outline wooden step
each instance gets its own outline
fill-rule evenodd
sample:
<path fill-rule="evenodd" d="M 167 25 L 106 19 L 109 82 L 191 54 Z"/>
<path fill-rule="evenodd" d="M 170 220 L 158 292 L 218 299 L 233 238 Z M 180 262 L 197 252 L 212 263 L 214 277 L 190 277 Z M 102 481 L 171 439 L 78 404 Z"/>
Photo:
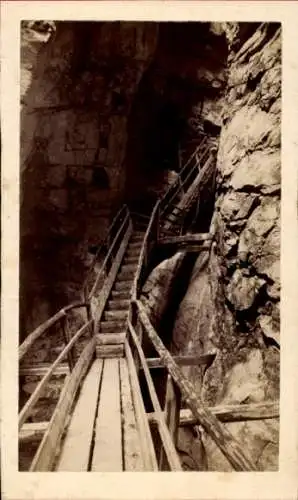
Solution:
<path fill-rule="evenodd" d="M 115 345 L 124 344 L 126 337 L 126 333 L 124 330 L 123 332 L 115 333 L 107 333 L 101 334 L 103 333 L 98 333 L 96 336 L 96 345 Z"/>
<path fill-rule="evenodd" d="M 130 300 L 130 289 L 128 290 L 113 290 L 111 293 L 112 298 L 116 300 Z"/>
<path fill-rule="evenodd" d="M 117 282 L 120 281 L 130 280 L 129 279 L 132 281 L 133 278 L 135 273 L 135 270 L 123 271 L 121 270 L 118 274 L 116 278 Z"/>
<path fill-rule="evenodd" d="M 132 258 L 137 258 L 138 260 L 140 253 L 140 249 L 138 248 L 134 248 L 130 249 L 128 248 L 125 255 L 126 255 L 126 257 L 130 258 L 134 257 Z"/>
<path fill-rule="evenodd" d="M 131 280 L 129 281 L 116 281 L 114 286 L 116 291 L 122 291 L 127 290 L 125 291 L 130 291 L 132 286 L 132 282 Z"/>
<path fill-rule="evenodd" d="M 110 310 L 128 310 L 130 304 L 130 300 L 128 299 L 118 299 L 116 300 L 109 300 L 107 304 L 107 308 Z"/>
<path fill-rule="evenodd" d="M 137 256 L 127 256 L 127 254 L 124 258 L 123 263 L 124 261 L 124 265 L 131 264 L 133 264 L 137 266 L 139 259 L 139 257 Z"/>
<path fill-rule="evenodd" d="M 123 265 L 121 267 L 121 272 L 135 272 L 137 267 L 137 262 L 135 263 L 123 263 Z"/>
<path fill-rule="evenodd" d="M 139 251 L 142 247 L 142 242 L 129 242 L 128 249 L 129 250 L 135 249 L 139 249 Z"/>
<path fill-rule="evenodd" d="M 94 472 L 118 472 L 123 470 L 122 453 L 121 411 L 120 400 L 119 359 L 106 359 L 104 362 L 103 376 L 99 399 L 98 415 L 96 420 L 94 440 L 94 445 L 91 469 Z"/>
<path fill-rule="evenodd" d="M 134 235 L 130 238 L 129 242 L 130 244 L 133 243 L 138 243 L 142 244 L 144 237 L 144 235 Z"/>
<path fill-rule="evenodd" d="M 117 321 L 104 321 L 100 322 L 99 329 L 99 333 L 106 333 L 104 332 L 112 333 L 123 332 L 125 328 L 125 320 L 119 320 Z"/>
<path fill-rule="evenodd" d="M 103 361 L 99 359 L 94 361 L 84 381 L 65 437 L 56 470 L 59 471 L 70 471 L 74 472 L 85 471 L 87 472 L 92 441 L 97 405 L 97 401 L 103 367 Z"/>
<path fill-rule="evenodd" d="M 104 319 L 107 321 L 113 321 L 124 320 L 127 318 L 128 314 L 128 309 L 124 310 L 109 310 L 104 312 Z"/>
<path fill-rule="evenodd" d="M 121 344 L 107 345 L 97 345 L 96 348 L 96 358 L 106 359 L 107 358 L 120 358 L 124 357 L 124 345 L 122 342 Z"/>

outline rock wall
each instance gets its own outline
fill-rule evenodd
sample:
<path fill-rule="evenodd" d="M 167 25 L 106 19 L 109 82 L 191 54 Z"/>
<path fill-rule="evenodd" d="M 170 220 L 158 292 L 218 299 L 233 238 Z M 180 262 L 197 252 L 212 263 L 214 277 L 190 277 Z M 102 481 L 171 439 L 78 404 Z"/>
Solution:
<path fill-rule="evenodd" d="M 197 258 L 187 291 L 177 313 L 173 335 L 173 351 L 178 353 L 198 353 L 216 351 L 217 355 L 213 364 L 205 373 L 197 369 L 186 370 L 186 374 L 191 377 L 206 404 L 262 402 L 279 398 L 279 317 L 280 283 L 279 273 L 280 257 L 280 135 L 281 83 L 281 29 L 275 25 L 261 25 L 252 33 L 241 31 L 241 25 L 235 23 L 226 26 L 227 35 L 230 42 L 229 71 L 217 165 L 218 172 L 216 209 L 212 222 L 215 238 L 210 255 L 202 254 Z M 274 470 L 278 468 L 278 421 L 273 419 L 260 421 L 225 424 L 250 455 L 260 470 Z M 196 461 L 196 467 L 211 470 L 231 470 L 230 465 L 206 435 L 202 431 L 201 438 L 204 447 L 205 463 L 197 463 L 191 447 L 187 447 L 188 460 Z M 180 431 L 180 443 L 189 442 L 189 431 Z"/>

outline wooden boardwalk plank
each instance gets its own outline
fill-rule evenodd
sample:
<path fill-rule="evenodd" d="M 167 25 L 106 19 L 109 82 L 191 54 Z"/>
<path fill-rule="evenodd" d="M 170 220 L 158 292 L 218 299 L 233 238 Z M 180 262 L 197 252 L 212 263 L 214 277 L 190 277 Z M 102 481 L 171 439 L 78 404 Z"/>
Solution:
<path fill-rule="evenodd" d="M 88 470 L 89 457 L 92 442 L 93 430 L 96 414 L 98 393 L 103 364 L 102 360 L 97 359 L 93 363 L 85 379 L 68 428 L 62 448 L 58 463 L 56 467 L 56 471 L 71 471 L 76 472 Z"/>
<path fill-rule="evenodd" d="M 116 359 L 105 359 L 104 363 L 102 384 L 100 393 L 98 413 L 96 424 L 95 433 L 94 446 L 91 471 L 99 472 L 118 472 L 123 470 L 122 455 L 121 415 L 120 400 L 119 362 L 120 361 Z"/>
<path fill-rule="evenodd" d="M 124 448 L 123 452 L 124 458 L 124 469 L 127 471 L 141 471 L 145 470 L 142 458 L 142 453 L 139 434 L 138 432 L 135 413 L 133 404 L 127 364 L 126 359 L 120 359 L 120 371 L 121 393 L 122 419 L 123 444 Z"/>

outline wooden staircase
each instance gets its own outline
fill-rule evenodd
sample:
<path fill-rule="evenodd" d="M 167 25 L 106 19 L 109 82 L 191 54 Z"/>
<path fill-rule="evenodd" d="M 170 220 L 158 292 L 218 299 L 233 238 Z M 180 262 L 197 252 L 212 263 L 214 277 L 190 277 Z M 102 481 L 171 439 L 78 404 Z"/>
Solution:
<path fill-rule="evenodd" d="M 210 410 L 203 406 L 191 383 L 185 379 L 179 365 L 195 364 L 209 366 L 215 357 L 214 353 L 206 353 L 199 357 L 175 360 L 167 350 L 151 324 L 139 299 L 150 261 L 172 215 L 176 225 L 184 225 L 178 216 L 181 199 L 181 183 L 184 195 L 189 197 L 189 191 L 208 162 L 200 169 L 207 147 L 198 159 L 198 150 L 193 156 L 197 164 L 183 171 L 182 181 L 170 189 L 167 196 L 157 202 L 149 218 L 143 215 L 136 217 L 124 205 L 115 217 L 103 242 L 99 246 L 84 284 L 82 301 L 65 307 L 29 334 L 19 348 L 20 373 L 39 375 L 36 387 L 19 412 L 19 443 L 29 443 L 31 435 L 37 439 L 27 471 L 135 471 L 182 470 L 176 447 L 182 401 L 190 410 L 196 422 L 203 426 L 236 470 L 256 470 L 255 466 Z M 36 343 L 49 336 L 59 340 L 56 360 L 36 367 L 25 365 L 23 359 Z M 63 378 L 59 395 L 46 421 L 33 420 L 33 414 L 52 377 L 58 375 Z M 151 374 L 150 369 L 167 370 L 166 396 L 164 402 L 159 399 Z M 144 336 L 160 357 L 148 359 L 143 349 Z M 154 414 L 154 419 L 147 411 L 140 375 L 141 373 Z M 78 327 L 78 311 L 83 311 Z"/>
<path fill-rule="evenodd" d="M 131 236 L 122 262 L 115 280 L 110 296 L 107 301 L 102 320 L 99 325 L 96 337 L 96 354 L 97 358 L 116 357 L 120 358 L 124 356 L 124 345 L 126 337 L 127 320 L 129 316 L 131 293 L 135 274 L 137 269 L 139 257 L 142 246 L 145 233 L 140 231 L 134 231 Z"/>

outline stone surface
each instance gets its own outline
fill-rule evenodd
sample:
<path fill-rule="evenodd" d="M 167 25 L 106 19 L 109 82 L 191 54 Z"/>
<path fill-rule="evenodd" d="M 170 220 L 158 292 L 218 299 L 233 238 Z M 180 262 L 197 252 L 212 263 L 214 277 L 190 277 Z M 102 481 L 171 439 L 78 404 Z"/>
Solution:
<path fill-rule="evenodd" d="M 205 373 L 190 369 L 185 371 L 201 394 L 206 405 L 257 402 L 279 399 L 279 333 L 280 327 L 279 310 L 280 288 L 279 268 L 280 262 L 280 120 L 281 98 L 280 65 L 281 47 L 280 32 L 266 26 L 248 34 L 238 23 L 224 23 L 230 45 L 228 81 L 222 115 L 223 119 L 217 162 L 218 172 L 217 178 L 216 209 L 212 222 L 215 233 L 216 246 L 212 251 L 208 262 L 201 266 L 199 257 L 191 276 L 189 286 L 177 312 L 173 335 L 173 343 L 177 353 L 194 352 L 200 353 L 215 350 L 217 357 Z M 277 419 L 262 421 L 229 423 L 225 425 L 256 464 L 259 470 L 278 470 L 279 423 Z M 212 440 L 201 430 L 200 442 L 202 447 L 198 467 L 215 471 L 232 471 L 231 467 Z M 183 449 L 190 462 L 195 456 L 190 444 Z"/>
<path fill-rule="evenodd" d="M 256 298 L 261 288 L 265 285 L 266 281 L 255 276 L 250 277 L 244 276 L 242 271 L 238 268 L 233 275 L 228 285 L 227 290 L 226 296 L 228 300 L 233 306 L 235 310 L 242 311 L 249 309 L 253 305 Z"/>
<path fill-rule="evenodd" d="M 236 190 L 240 190 L 254 188 L 256 191 L 260 188 L 276 186 L 280 186 L 281 179 L 280 178 L 280 152 L 274 152 L 270 154 L 265 151 L 256 151 L 248 156 L 246 156 L 239 162 L 237 170 L 233 174 L 230 184 Z"/>
<path fill-rule="evenodd" d="M 178 252 L 172 257 L 163 261 L 152 272 L 149 276 L 142 290 L 141 299 L 145 306 L 148 315 L 155 326 L 159 324 L 166 307 L 168 303 L 169 297 L 174 280 L 183 260 L 185 254 L 182 252 Z"/>

